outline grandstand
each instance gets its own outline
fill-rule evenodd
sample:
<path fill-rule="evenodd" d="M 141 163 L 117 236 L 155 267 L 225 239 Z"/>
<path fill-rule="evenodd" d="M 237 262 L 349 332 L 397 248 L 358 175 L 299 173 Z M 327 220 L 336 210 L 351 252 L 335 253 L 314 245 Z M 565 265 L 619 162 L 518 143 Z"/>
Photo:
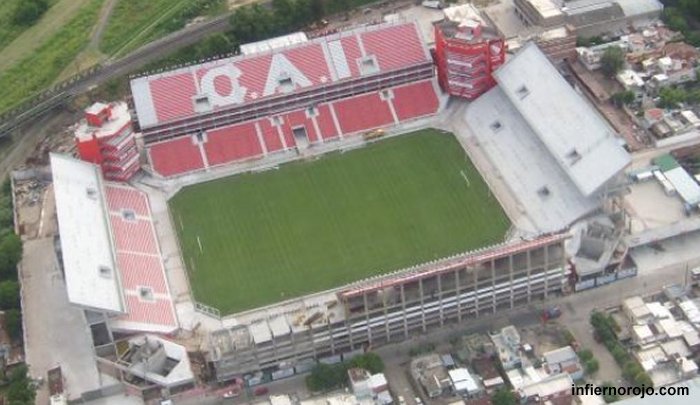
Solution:
<path fill-rule="evenodd" d="M 58 154 L 51 154 L 51 167 L 53 175 L 57 214 L 60 231 L 60 241 L 66 285 L 70 302 L 86 309 L 105 314 L 112 330 L 128 332 L 140 331 L 164 333 L 170 333 L 177 329 L 178 324 L 146 195 L 137 189 L 120 183 L 104 182 L 98 166 Z"/>
<path fill-rule="evenodd" d="M 375 129 L 388 127 L 437 113 L 439 104 L 431 57 L 414 22 L 365 27 L 307 41 L 300 40 L 281 48 L 260 47 L 263 51 L 187 67 L 134 79 L 131 83 L 134 108 L 153 170 L 164 177 L 175 176 L 241 161 L 263 158 L 269 154 L 287 151 L 299 151 L 313 145 L 343 138 Z"/>

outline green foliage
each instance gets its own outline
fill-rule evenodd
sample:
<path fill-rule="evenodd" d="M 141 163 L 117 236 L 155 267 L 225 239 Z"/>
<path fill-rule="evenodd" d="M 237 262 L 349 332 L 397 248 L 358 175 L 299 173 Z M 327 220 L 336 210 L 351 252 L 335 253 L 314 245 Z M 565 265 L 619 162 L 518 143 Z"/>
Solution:
<path fill-rule="evenodd" d="M 681 103 L 686 102 L 688 98 L 688 94 L 683 88 L 677 87 L 663 87 L 659 92 L 659 100 L 657 105 L 662 108 L 673 108 L 677 107 Z"/>
<path fill-rule="evenodd" d="M 584 366 L 586 374 L 592 374 L 596 373 L 599 369 L 599 363 L 597 359 L 593 358 L 591 358 L 584 362 Z"/>
<path fill-rule="evenodd" d="M 367 370 L 372 374 L 381 373 L 384 369 L 384 364 L 380 356 L 375 353 L 370 352 L 366 353 L 366 354 L 352 358 L 347 365 L 351 368 L 361 368 Z"/>
<path fill-rule="evenodd" d="M 506 388 L 499 388 L 494 394 L 491 399 L 491 403 L 494 405 L 514 405 L 517 403 L 517 399 L 514 393 Z"/>
<path fill-rule="evenodd" d="M 603 398 L 606 403 L 611 403 L 616 402 L 620 400 L 619 396 L 616 394 L 612 395 L 609 390 L 605 390 L 604 393 Z M 601 387 L 612 387 L 613 385 L 609 382 L 604 382 Z"/>
<path fill-rule="evenodd" d="M 208 14 L 210 10 L 221 9 L 225 2 L 224 0 L 120 0 L 115 6 L 100 43 L 100 49 L 104 52 L 111 55 L 123 48 L 134 49 L 147 42 L 183 28 L 188 21 L 198 16 Z"/>
<path fill-rule="evenodd" d="M 6 392 L 6 398 L 8 402 L 8 405 L 25 405 L 34 404 L 35 396 L 35 392 L 28 374 L 28 369 L 24 364 L 15 368 L 10 375 L 10 382 Z"/>
<path fill-rule="evenodd" d="M 593 356 L 592 352 L 588 349 L 583 349 L 578 352 L 578 356 L 581 361 L 585 361 L 589 360 L 593 358 Z"/>
<path fill-rule="evenodd" d="M 6 311 L 5 312 L 5 327 L 10 337 L 14 341 L 20 341 L 22 338 L 22 315 L 19 309 L 11 309 Z"/>
<path fill-rule="evenodd" d="M 594 329 L 615 360 L 617 364 L 621 366 L 623 371 L 623 377 L 631 383 L 639 386 L 643 384 L 650 386 L 654 385 L 639 363 L 627 351 L 617 340 L 614 331 L 619 327 L 612 318 L 611 316 L 598 312 L 594 312 L 590 318 L 590 322 Z"/>
<path fill-rule="evenodd" d="M 615 105 L 619 106 L 632 104 L 635 100 L 635 93 L 629 90 L 624 91 L 618 92 L 611 96 L 611 100 Z"/>
<path fill-rule="evenodd" d="M 610 77 L 614 77 L 624 66 L 625 62 L 625 51 L 621 48 L 617 46 L 611 46 L 606 48 L 601 57 L 601 69 L 606 75 Z"/>
<path fill-rule="evenodd" d="M 20 300 L 20 291 L 19 282 L 12 280 L 6 280 L 1 282 L 0 283 L 0 310 L 5 310 L 19 308 Z"/>
<path fill-rule="evenodd" d="M 22 252 L 22 244 L 20 238 L 12 232 L 7 232 L 0 241 L 0 279 L 15 278 L 16 276 L 16 265 L 21 260 Z"/>
<path fill-rule="evenodd" d="M 384 368 L 383 362 L 379 356 L 371 352 L 357 356 L 346 362 L 330 365 L 319 363 L 312 369 L 310 374 L 306 379 L 307 386 L 311 392 L 327 391 L 343 387 L 347 382 L 347 370 L 350 368 L 362 368 L 369 371 L 372 374 L 382 372 Z"/>
<path fill-rule="evenodd" d="M 425 343 L 418 346 L 414 347 L 409 350 L 409 355 L 412 357 L 416 357 L 421 355 L 426 354 L 432 353 L 435 349 L 435 344 L 431 343 Z"/>
<path fill-rule="evenodd" d="M 30 26 L 37 22 L 50 6 L 48 0 L 23 0 L 15 8 L 13 16 L 13 21 L 16 25 L 25 26 Z"/>
<path fill-rule="evenodd" d="M 87 43 L 91 31 L 102 4 L 103 0 L 90 0 L 79 12 L 50 39 L 44 43 L 31 54 L 0 74 L 0 87 L 4 95 L 0 99 L 0 112 L 18 104 L 25 99 L 48 87 L 58 76 L 75 58 Z"/>
<path fill-rule="evenodd" d="M 604 40 L 599 36 L 594 36 L 590 37 L 577 37 L 576 46 L 579 47 L 588 47 L 604 43 Z"/>

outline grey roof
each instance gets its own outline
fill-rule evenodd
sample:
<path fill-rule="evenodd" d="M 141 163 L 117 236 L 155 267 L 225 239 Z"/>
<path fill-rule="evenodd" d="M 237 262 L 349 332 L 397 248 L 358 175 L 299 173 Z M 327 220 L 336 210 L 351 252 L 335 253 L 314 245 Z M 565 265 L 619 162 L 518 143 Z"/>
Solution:
<path fill-rule="evenodd" d="M 582 195 L 537 137 L 500 88 L 496 87 L 485 94 L 469 105 L 466 114 L 466 122 L 478 142 L 481 149 L 498 168 L 500 177 L 506 184 L 524 212 L 538 231 L 547 232 L 563 229 L 578 219 L 595 210 L 598 205 L 595 198 Z M 544 196 L 537 192 L 545 186 L 550 193 Z M 493 126 L 497 122 L 501 126 L 495 131 Z"/>
<path fill-rule="evenodd" d="M 556 364 L 577 359 L 578 359 L 576 352 L 572 348 L 571 346 L 565 346 L 560 348 L 550 351 L 544 354 L 545 361 L 549 364 Z"/>
<path fill-rule="evenodd" d="M 663 10 L 663 4 L 658 0 L 616 0 L 616 3 L 618 3 L 627 17 L 642 15 L 652 13 L 658 13 L 660 14 Z"/>
<path fill-rule="evenodd" d="M 559 165 L 584 195 L 590 196 L 623 170 L 630 163 L 630 156 L 617 142 L 615 132 L 610 126 L 565 80 L 533 42 L 526 45 L 513 57 L 494 73 L 498 86 L 513 106 L 520 114 L 527 127 L 532 130 L 549 151 Z"/>

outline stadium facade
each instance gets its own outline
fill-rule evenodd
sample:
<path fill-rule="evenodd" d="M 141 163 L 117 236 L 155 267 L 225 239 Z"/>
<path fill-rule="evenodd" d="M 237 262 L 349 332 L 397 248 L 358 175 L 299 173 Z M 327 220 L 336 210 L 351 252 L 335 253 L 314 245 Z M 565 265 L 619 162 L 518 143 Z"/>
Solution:
<path fill-rule="evenodd" d="M 370 347 L 404 340 L 433 328 L 528 303 L 561 292 L 567 283 L 566 256 L 564 246 L 567 234 L 555 234 L 530 240 L 501 245 L 429 263 L 388 275 L 378 277 L 330 292 L 318 294 L 233 316 L 227 321 L 238 325 L 210 333 L 210 358 L 220 382 L 249 373 L 265 371 L 272 380 L 307 371 L 316 361 L 336 363 Z"/>
<path fill-rule="evenodd" d="M 439 106 L 432 59 L 415 22 L 363 27 L 259 53 L 243 55 L 133 79 L 131 85 L 134 109 L 153 171 L 162 176 L 169 177 L 287 152 L 296 153 L 316 144 L 340 140 L 355 134 L 383 128 L 437 113 Z"/>

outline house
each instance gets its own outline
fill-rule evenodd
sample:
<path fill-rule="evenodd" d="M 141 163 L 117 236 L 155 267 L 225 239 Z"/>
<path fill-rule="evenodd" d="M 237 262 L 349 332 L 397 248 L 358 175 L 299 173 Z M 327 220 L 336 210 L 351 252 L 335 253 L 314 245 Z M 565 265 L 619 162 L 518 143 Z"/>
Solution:
<path fill-rule="evenodd" d="M 583 376 L 584 372 L 579 359 L 576 353 L 571 346 L 566 346 L 543 354 L 545 368 L 550 374 L 568 373 L 573 380 L 578 380 L 584 377 Z"/>
<path fill-rule="evenodd" d="M 520 347 L 521 341 L 520 336 L 517 330 L 514 326 L 510 325 L 503 328 L 500 333 L 490 336 L 496 348 L 500 362 L 505 370 L 512 369 L 521 365 Z"/>
<path fill-rule="evenodd" d="M 557 404 L 571 404 L 573 400 L 571 389 L 573 382 L 570 376 L 566 373 L 561 373 L 549 377 L 540 381 L 524 386 L 517 391 L 521 399 L 521 404 L 540 403 L 546 403 L 550 401 Z"/>
<path fill-rule="evenodd" d="M 411 375 L 414 380 L 425 392 L 430 398 L 434 398 L 440 396 L 452 386 L 447 369 L 443 364 L 441 356 L 436 354 L 432 354 L 412 359 L 410 367 Z"/>
<path fill-rule="evenodd" d="M 624 300 L 622 307 L 624 313 L 628 318 L 632 324 L 641 324 L 646 323 L 652 319 L 653 317 L 651 312 L 641 297 L 635 296 L 636 297 L 631 297 Z"/>
<path fill-rule="evenodd" d="M 484 391 L 484 389 L 477 379 L 471 375 L 469 371 L 465 368 L 457 368 L 449 371 L 450 378 L 454 392 L 463 397 L 468 398 L 475 398 L 481 395 Z"/>

